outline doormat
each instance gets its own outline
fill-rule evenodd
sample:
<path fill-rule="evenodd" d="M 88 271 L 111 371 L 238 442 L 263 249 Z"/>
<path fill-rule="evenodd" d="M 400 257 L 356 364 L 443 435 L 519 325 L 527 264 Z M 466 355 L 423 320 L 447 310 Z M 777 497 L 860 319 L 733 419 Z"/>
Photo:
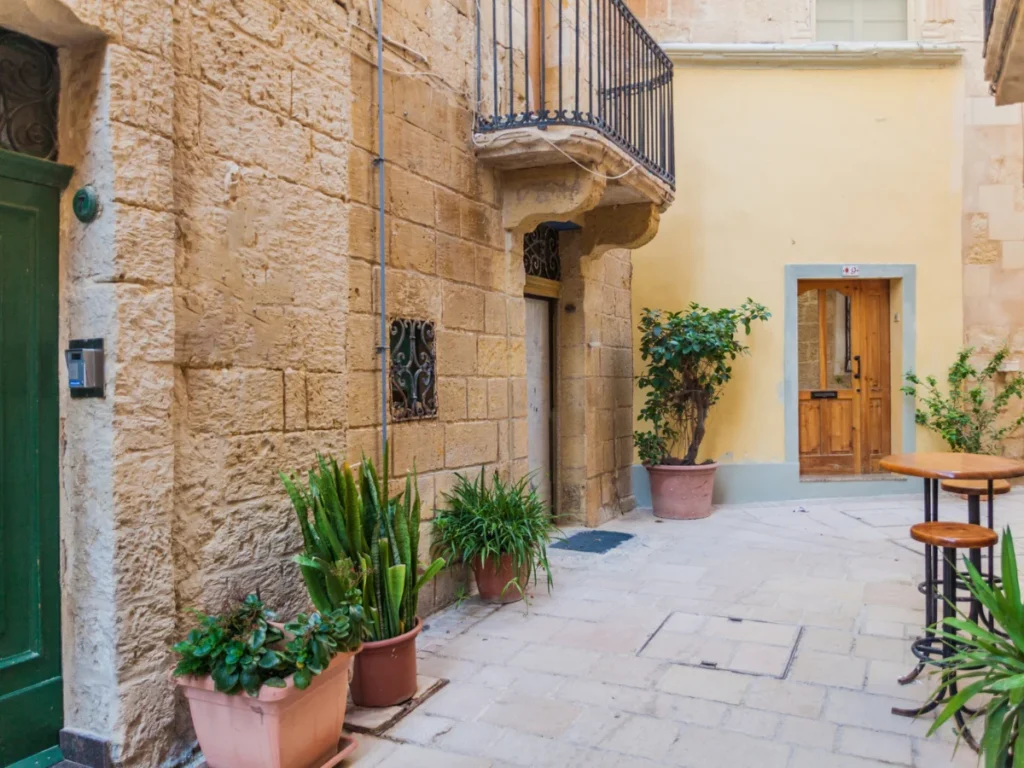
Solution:
<path fill-rule="evenodd" d="M 603 554 L 634 537 L 630 534 L 611 531 L 598 531 L 590 530 L 576 533 L 564 540 L 560 540 L 551 546 L 556 549 L 563 549 L 576 552 Z"/>
<path fill-rule="evenodd" d="M 448 683 L 447 679 L 422 676 L 417 677 L 418 688 L 413 698 L 403 704 L 382 708 L 367 708 L 354 706 L 350 702 L 346 712 L 344 726 L 346 731 L 379 736 L 392 727 Z"/>

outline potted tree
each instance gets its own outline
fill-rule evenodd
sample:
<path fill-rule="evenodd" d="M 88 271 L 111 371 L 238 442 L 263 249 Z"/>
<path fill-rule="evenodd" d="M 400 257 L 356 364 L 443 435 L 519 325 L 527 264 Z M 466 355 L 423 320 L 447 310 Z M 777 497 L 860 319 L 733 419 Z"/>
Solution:
<path fill-rule="evenodd" d="M 732 361 L 749 349 L 736 338 L 740 325 L 749 336 L 752 321 L 769 319 L 771 313 L 762 305 L 748 299 L 738 309 L 711 310 L 692 302 L 685 313 L 643 309 L 639 326 L 641 333 L 640 352 L 648 370 L 638 378 L 638 385 L 645 393 L 645 402 L 639 416 L 652 427 L 648 430 L 634 432 L 634 440 L 640 459 L 649 473 L 653 511 L 657 517 L 675 519 L 695 519 L 710 516 L 714 476 L 716 465 L 711 459 L 698 465 L 698 453 L 706 431 L 706 421 L 711 407 L 719 400 L 723 387 L 732 377 Z"/>
<path fill-rule="evenodd" d="M 417 613 L 419 590 L 445 566 L 441 557 L 422 569 L 418 560 L 421 504 L 414 473 L 407 474 L 404 492 L 390 497 L 386 473 L 379 475 L 372 461 L 364 457 L 359 467 L 359 482 L 347 464 L 340 467 L 334 459 L 317 455 L 317 466 L 308 472 L 308 486 L 302 489 L 290 476 L 281 475 L 296 512 L 303 538 L 304 552 L 295 556 L 313 604 L 321 611 L 333 609 L 341 594 L 345 569 L 354 562 L 362 593 L 362 605 L 367 619 L 368 637 L 354 663 L 352 695 L 355 704 L 370 707 L 392 706 L 411 699 L 417 689 L 415 640 L 423 625 Z M 384 452 L 384 468 L 388 467 L 388 449 Z"/>
<path fill-rule="evenodd" d="M 172 646 L 180 658 L 173 674 L 188 700 L 194 728 L 207 764 L 221 768 L 284 768 L 295 766 L 326 768 L 337 764 L 355 749 L 355 741 L 342 738 L 351 660 L 361 644 L 365 625 L 360 593 L 352 586 L 351 575 L 331 612 L 298 615 L 292 622 L 279 626 L 257 595 L 249 595 L 237 608 L 223 615 L 206 615 L 195 611 L 199 626 L 190 631 L 186 639 Z"/>
<path fill-rule="evenodd" d="M 997 380 L 1004 375 L 999 371 L 1009 354 L 1009 348 L 1004 345 L 980 371 L 970 362 L 976 351 L 972 348 L 961 349 L 947 373 L 945 394 L 941 391 L 934 375 L 922 379 L 909 370 L 905 375 L 906 385 L 901 389 L 904 394 L 917 398 L 919 386 L 923 391 L 920 407 L 916 409 L 916 423 L 937 433 L 953 452 L 989 454 L 998 452 L 1002 440 L 1024 424 L 1024 414 L 1011 418 L 1005 416 L 1012 402 L 1024 398 L 1024 374 L 1006 374 L 1002 383 Z"/>
<path fill-rule="evenodd" d="M 515 482 L 504 482 L 496 471 L 489 488 L 485 482 L 485 474 L 482 468 L 477 482 L 458 474 L 451 493 L 444 494 L 444 508 L 437 511 L 433 524 L 434 551 L 445 554 L 448 563 L 459 562 L 469 564 L 473 571 L 481 598 L 486 601 L 508 603 L 523 599 L 531 574 L 536 585 L 538 569 L 545 571 L 549 592 L 553 581 L 545 547 L 557 529 L 549 509 L 540 499 L 527 476 Z"/>

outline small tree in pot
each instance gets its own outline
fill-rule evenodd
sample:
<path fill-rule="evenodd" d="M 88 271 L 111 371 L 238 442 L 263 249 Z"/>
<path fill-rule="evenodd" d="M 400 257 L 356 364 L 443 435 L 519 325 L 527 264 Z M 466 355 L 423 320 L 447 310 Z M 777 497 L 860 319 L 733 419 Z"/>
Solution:
<path fill-rule="evenodd" d="M 697 456 L 706 432 L 706 421 L 711 408 L 719 399 L 724 386 L 732 377 L 732 361 L 749 349 L 736 338 L 740 325 L 749 336 L 752 322 L 770 318 L 770 312 L 762 305 L 748 298 L 739 308 L 713 310 L 692 302 L 685 313 L 644 309 L 639 326 L 641 333 L 640 352 L 648 370 L 638 378 L 639 387 L 647 393 L 639 418 L 651 424 L 651 429 L 635 432 L 634 439 L 641 461 L 648 469 L 655 516 L 676 519 L 693 519 L 710 515 L 715 464 L 709 460 L 698 466 Z"/>

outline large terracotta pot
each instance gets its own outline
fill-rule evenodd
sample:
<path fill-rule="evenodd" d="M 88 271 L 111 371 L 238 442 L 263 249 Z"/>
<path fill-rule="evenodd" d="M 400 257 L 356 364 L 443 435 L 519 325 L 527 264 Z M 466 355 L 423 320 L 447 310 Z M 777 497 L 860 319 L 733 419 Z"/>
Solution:
<path fill-rule="evenodd" d="M 692 466 L 672 465 L 648 466 L 653 512 L 658 518 L 686 520 L 704 518 L 711 514 L 714 479 L 717 464 L 713 463 Z"/>
<path fill-rule="evenodd" d="M 352 696 L 354 704 L 364 707 L 386 707 L 400 704 L 412 698 L 417 690 L 417 665 L 415 641 L 422 628 L 422 621 L 417 617 L 413 629 L 397 637 L 381 641 L 365 642 L 355 660 L 352 684 Z"/>
<path fill-rule="evenodd" d="M 513 565 L 513 555 L 504 553 L 500 558 L 490 557 L 484 563 L 479 556 L 473 559 L 472 567 L 481 599 L 488 602 L 513 603 L 522 599 L 526 586 L 528 575 L 526 568 L 520 569 L 518 584 L 520 588 L 508 584 L 516 575 Z"/>
<path fill-rule="evenodd" d="M 212 679 L 185 677 L 175 679 L 188 699 L 192 720 L 208 768 L 325 768 L 336 765 L 356 747 L 353 741 L 339 753 L 347 701 L 349 672 L 354 653 L 340 653 L 333 658 L 329 666 L 304 690 L 297 689 L 291 677 L 287 679 L 285 688 L 261 687 L 258 697 L 252 698 L 244 693 L 229 695 L 215 691 Z"/>

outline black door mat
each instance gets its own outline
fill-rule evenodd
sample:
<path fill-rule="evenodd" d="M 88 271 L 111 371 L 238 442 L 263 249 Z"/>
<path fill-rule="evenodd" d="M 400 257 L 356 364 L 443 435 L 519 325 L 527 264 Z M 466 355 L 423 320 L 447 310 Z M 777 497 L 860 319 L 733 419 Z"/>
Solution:
<path fill-rule="evenodd" d="M 632 534 L 609 531 L 595 531 L 591 530 L 576 533 L 564 540 L 560 540 L 551 546 L 556 549 L 563 549 L 571 551 L 588 553 L 603 554 L 607 552 L 632 538 Z"/>

